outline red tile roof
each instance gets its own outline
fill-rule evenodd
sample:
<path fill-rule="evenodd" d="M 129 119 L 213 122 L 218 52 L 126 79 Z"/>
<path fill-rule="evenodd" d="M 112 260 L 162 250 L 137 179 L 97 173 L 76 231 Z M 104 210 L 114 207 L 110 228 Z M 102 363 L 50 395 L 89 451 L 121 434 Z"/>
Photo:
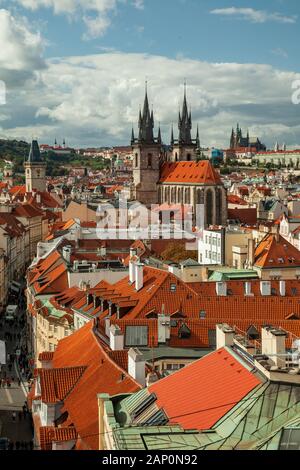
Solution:
<path fill-rule="evenodd" d="M 242 224 L 251 225 L 256 225 L 257 223 L 257 212 L 256 208 L 242 208 L 244 209 L 239 208 L 231 209 L 229 207 L 228 212 L 228 219 L 237 220 Z"/>
<path fill-rule="evenodd" d="M 40 378 L 41 392 L 41 397 L 42 401 L 48 404 L 51 404 L 63 401 L 72 390 L 85 371 L 85 366 L 78 366 L 76 367 L 69 367 L 50 369 L 39 369 L 38 372 Z"/>
<path fill-rule="evenodd" d="M 40 427 L 40 444 L 41 450 L 48 450 L 46 451 L 52 450 L 52 445 L 54 442 L 61 443 L 69 441 L 76 441 L 78 436 L 75 428 L 71 426 L 69 427 L 60 427 L 60 428 L 48 426 L 46 427 Z"/>
<path fill-rule="evenodd" d="M 176 184 L 180 183 L 191 184 L 220 185 L 222 184 L 220 176 L 209 161 L 193 162 L 184 162 L 168 163 L 164 163 L 161 169 L 161 174 L 160 183 L 171 183 Z"/>
<path fill-rule="evenodd" d="M 270 233 L 260 242 L 255 251 L 255 256 L 254 254 L 255 261 L 254 265 L 260 268 L 270 269 L 275 268 L 291 268 L 300 267 L 300 253 L 298 249 L 291 244 L 280 235 Z"/>
<path fill-rule="evenodd" d="M 54 352 L 52 352 L 46 351 L 48 352 L 43 352 L 39 354 L 38 360 L 41 362 L 41 361 L 50 362 L 52 361 L 54 354 Z"/>
<path fill-rule="evenodd" d="M 195 429 L 202 430 L 209 429 L 215 424 L 232 408 L 260 383 L 259 379 L 250 372 L 226 349 L 222 348 L 189 365 L 168 377 L 163 379 L 149 387 L 150 393 L 155 393 L 157 397 L 157 405 L 164 409 L 172 424 L 179 424 L 185 429 Z"/>
<path fill-rule="evenodd" d="M 111 395 L 134 392 L 140 389 L 140 385 L 136 382 L 118 365 L 110 358 L 98 337 L 94 334 L 92 321 L 79 330 L 59 342 L 58 346 L 55 352 L 52 364 L 54 368 L 60 368 L 84 366 L 85 370 L 81 378 L 76 384 L 73 390 L 67 397 L 64 402 L 63 412 L 67 411 L 69 416 L 68 423 L 73 423 L 78 433 L 83 440 L 84 448 L 98 450 L 98 412 L 97 393 L 107 393 Z"/>

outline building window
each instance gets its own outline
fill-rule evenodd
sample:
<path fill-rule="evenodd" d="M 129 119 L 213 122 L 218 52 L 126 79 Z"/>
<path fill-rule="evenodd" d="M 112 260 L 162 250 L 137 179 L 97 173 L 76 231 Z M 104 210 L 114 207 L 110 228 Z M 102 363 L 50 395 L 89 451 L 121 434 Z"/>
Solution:
<path fill-rule="evenodd" d="M 150 152 L 148 155 L 148 168 L 152 168 L 152 155 Z"/>
<path fill-rule="evenodd" d="M 135 156 L 135 166 L 137 169 L 138 165 L 138 153 L 136 153 Z"/>
<path fill-rule="evenodd" d="M 200 310 L 200 319 L 205 319 L 206 317 L 206 311 L 202 310 Z"/>
<path fill-rule="evenodd" d="M 176 290 L 176 284 L 171 284 L 170 287 L 171 292 L 175 292 Z"/>

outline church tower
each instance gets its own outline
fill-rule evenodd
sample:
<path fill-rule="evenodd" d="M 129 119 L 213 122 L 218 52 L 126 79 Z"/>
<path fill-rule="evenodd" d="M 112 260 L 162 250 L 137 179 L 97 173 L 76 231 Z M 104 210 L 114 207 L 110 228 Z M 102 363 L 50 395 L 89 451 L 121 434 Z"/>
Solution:
<path fill-rule="evenodd" d="M 3 178 L 3 182 L 7 184 L 10 188 L 13 187 L 14 182 L 13 165 L 14 164 L 7 163 L 4 167 Z"/>
<path fill-rule="evenodd" d="M 192 139 L 191 133 L 192 127 L 192 120 L 191 111 L 188 111 L 187 99 L 186 94 L 186 83 L 184 86 L 184 97 L 182 109 L 181 113 L 179 112 L 178 126 L 179 132 L 178 140 L 174 140 L 173 130 L 172 128 L 171 147 L 171 161 L 175 162 L 178 161 L 193 161 L 197 160 L 197 155 L 200 149 L 198 148 L 200 141 L 199 135 L 199 131 L 197 128 L 197 135 L 196 139 Z"/>
<path fill-rule="evenodd" d="M 158 131 L 158 138 L 154 138 L 154 121 L 153 110 L 150 113 L 147 89 L 146 85 L 145 97 L 143 111 L 139 113 L 139 133 L 136 139 L 134 135 L 134 130 L 132 130 L 131 145 L 132 145 L 134 158 L 133 165 L 133 198 L 147 206 L 158 203 L 158 191 L 157 186 L 160 176 L 160 166 L 163 156 L 161 136 L 161 130 Z"/>
<path fill-rule="evenodd" d="M 35 140 L 33 140 L 31 146 L 28 158 L 26 162 L 24 163 L 26 180 L 26 192 L 32 192 L 35 190 L 41 192 L 46 191 L 46 162 L 42 159 L 39 148 L 39 143 Z"/>

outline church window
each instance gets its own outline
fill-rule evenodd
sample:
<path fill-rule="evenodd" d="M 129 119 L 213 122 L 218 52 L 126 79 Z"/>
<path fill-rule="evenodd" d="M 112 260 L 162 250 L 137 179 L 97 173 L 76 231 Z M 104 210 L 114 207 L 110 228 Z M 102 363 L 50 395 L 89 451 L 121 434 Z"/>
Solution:
<path fill-rule="evenodd" d="M 27 172 L 28 176 L 30 174 L 30 170 L 28 168 Z"/>
<path fill-rule="evenodd" d="M 189 152 L 187 155 L 187 161 L 191 161 L 191 155 Z"/>
<path fill-rule="evenodd" d="M 151 169 L 152 165 L 152 155 L 150 152 L 148 155 L 148 169 L 150 167 Z"/>
<path fill-rule="evenodd" d="M 135 156 L 135 167 L 138 167 L 138 153 L 136 153 Z"/>
<path fill-rule="evenodd" d="M 175 156 L 175 161 L 178 161 L 178 154 L 176 151 Z"/>
<path fill-rule="evenodd" d="M 208 190 L 206 196 L 206 221 L 207 225 L 212 225 L 213 223 L 213 195 L 212 190 Z"/>

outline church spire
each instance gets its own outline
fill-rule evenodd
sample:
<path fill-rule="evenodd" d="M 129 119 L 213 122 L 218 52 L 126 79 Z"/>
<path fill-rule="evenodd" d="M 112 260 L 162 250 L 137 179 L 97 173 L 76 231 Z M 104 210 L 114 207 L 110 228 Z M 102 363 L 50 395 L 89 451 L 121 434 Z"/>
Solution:
<path fill-rule="evenodd" d="M 174 144 L 174 130 L 173 125 L 172 123 L 171 132 L 171 146 L 175 145 Z"/>
<path fill-rule="evenodd" d="M 186 82 L 184 82 L 184 97 L 183 102 L 182 111 L 181 115 L 179 112 L 179 120 L 178 124 L 179 132 L 179 141 L 180 143 L 185 145 L 189 145 L 192 143 L 191 134 L 192 125 L 191 118 L 191 111 L 189 114 L 188 109 L 187 103 L 186 88 Z"/>
<path fill-rule="evenodd" d="M 131 145 L 133 145 L 135 141 L 134 130 L 133 125 L 132 127 L 132 132 L 131 141 Z"/>
<path fill-rule="evenodd" d="M 161 134 L 161 130 L 160 123 L 159 123 L 158 138 L 158 143 L 161 144 L 162 142 Z"/>
<path fill-rule="evenodd" d="M 201 150 L 199 149 L 201 148 L 200 143 L 199 128 L 199 125 L 197 125 L 197 129 L 196 142 L 197 149 Z"/>
<path fill-rule="evenodd" d="M 141 113 L 140 111 L 139 120 L 139 140 L 142 142 L 147 143 L 149 144 L 154 143 L 154 138 L 153 134 L 154 122 L 153 109 L 150 115 L 150 113 L 147 88 L 147 83 L 146 81 L 145 92 L 145 97 L 144 101 L 143 112 Z"/>

